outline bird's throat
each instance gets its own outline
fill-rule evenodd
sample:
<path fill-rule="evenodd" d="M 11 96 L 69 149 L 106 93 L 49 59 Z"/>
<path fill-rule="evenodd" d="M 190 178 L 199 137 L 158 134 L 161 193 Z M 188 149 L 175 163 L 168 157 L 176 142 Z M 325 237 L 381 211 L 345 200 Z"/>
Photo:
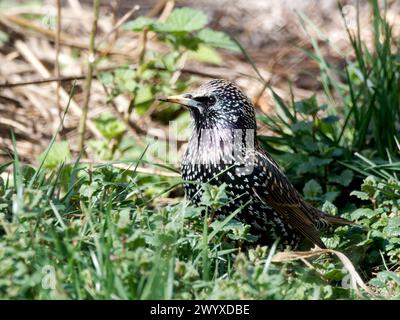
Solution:
<path fill-rule="evenodd" d="M 220 165 L 237 163 L 243 160 L 248 153 L 255 148 L 255 130 L 251 129 L 236 129 L 215 127 L 213 128 L 195 128 L 189 142 L 185 156 L 184 161 L 190 159 L 191 163 L 200 165 L 205 164 Z"/>

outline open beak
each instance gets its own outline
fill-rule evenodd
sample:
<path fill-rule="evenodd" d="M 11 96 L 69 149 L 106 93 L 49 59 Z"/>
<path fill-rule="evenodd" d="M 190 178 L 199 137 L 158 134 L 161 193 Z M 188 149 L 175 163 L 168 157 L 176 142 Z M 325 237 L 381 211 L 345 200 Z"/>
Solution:
<path fill-rule="evenodd" d="M 197 108 L 199 107 L 199 103 L 196 100 L 185 97 L 185 94 L 181 95 L 177 95 L 166 97 L 162 97 L 157 99 L 160 101 L 169 102 L 173 103 L 177 103 L 185 106 L 191 108 Z"/>

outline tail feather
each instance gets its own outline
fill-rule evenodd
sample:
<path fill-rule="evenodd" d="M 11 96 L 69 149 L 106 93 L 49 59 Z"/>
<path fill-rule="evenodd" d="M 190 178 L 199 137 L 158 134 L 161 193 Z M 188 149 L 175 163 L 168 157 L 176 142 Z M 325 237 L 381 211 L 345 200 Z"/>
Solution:
<path fill-rule="evenodd" d="M 358 225 L 354 222 L 340 217 L 327 214 L 321 211 L 320 213 L 323 219 L 327 221 L 330 225 L 339 225 L 337 226 L 344 225 Z"/>

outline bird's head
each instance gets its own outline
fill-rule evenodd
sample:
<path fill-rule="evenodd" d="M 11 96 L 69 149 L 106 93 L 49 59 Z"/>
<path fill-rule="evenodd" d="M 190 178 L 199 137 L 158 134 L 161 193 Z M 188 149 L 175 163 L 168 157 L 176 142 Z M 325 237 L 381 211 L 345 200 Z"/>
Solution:
<path fill-rule="evenodd" d="M 256 125 L 254 109 L 252 104 L 246 95 L 235 85 L 228 81 L 220 79 L 214 79 L 202 85 L 190 93 L 162 98 L 159 100 L 180 104 L 186 106 L 190 111 L 196 127 L 200 129 L 210 129 L 214 128 L 225 129 L 256 129 Z"/>

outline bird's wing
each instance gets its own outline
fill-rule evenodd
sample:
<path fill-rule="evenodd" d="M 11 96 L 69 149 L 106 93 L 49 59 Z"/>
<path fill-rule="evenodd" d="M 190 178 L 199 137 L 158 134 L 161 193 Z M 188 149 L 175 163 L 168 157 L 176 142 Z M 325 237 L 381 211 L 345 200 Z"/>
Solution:
<path fill-rule="evenodd" d="M 313 221 L 318 218 L 313 211 L 311 206 L 306 203 L 302 197 L 293 186 L 274 160 L 268 155 L 262 151 L 258 151 L 256 157 L 259 165 L 256 167 L 263 171 L 266 181 L 260 186 L 252 188 L 259 200 L 272 207 L 281 218 L 289 224 L 302 235 L 310 240 L 321 248 L 325 248 L 324 243 L 320 240 L 320 235 Z"/>

